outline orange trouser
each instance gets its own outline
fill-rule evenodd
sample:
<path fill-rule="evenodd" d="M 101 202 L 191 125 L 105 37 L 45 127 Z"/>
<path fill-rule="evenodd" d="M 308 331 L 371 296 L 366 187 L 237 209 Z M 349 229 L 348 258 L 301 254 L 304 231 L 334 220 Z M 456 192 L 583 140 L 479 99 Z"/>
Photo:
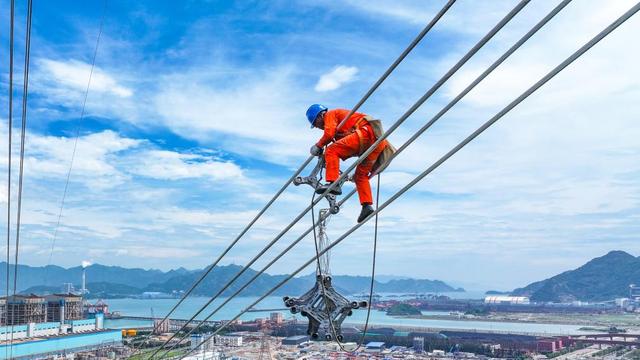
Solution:
<path fill-rule="evenodd" d="M 366 151 L 376 140 L 373 134 L 368 129 L 364 129 L 358 132 L 362 135 L 362 150 L 360 139 L 357 133 L 353 133 L 344 137 L 328 146 L 325 151 L 326 181 L 331 182 L 337 180 L 339 176 L 339 159 L 344 160 L 351 157 L 358 156 L 362 152 Z M 386 145 L 386 140 L 378 145 L 375 150 L 368 155 L 367 158 L 358 165 L 355 170 L 354 179 L 361 204 L 373 204 L 371 189 L 369 181 L 369 174 L 379 155 L 384 149 Z"/>

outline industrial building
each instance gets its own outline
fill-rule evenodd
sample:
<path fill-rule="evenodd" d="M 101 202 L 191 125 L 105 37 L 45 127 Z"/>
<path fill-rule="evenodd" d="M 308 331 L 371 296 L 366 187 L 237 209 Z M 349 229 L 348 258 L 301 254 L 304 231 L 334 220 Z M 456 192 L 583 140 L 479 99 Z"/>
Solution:
<path fill-rule="evenodd" d="M 552 353 L 561 350 L 563 347 L 563 343 L 562 339 L 554 338 L 548 338 L 546 339 L 539 339 L 537 343 L 537 352 L 542 353 Z"/>
<path fill-rule="evenodd" d="M 527 297 L 517 296 L 487 296 L 484 300 L 485 305 L 486 304 L 512 305 L 529 305 L 531 300 Z"/>
<path fill-rule="evenodd" d="M 287 337 L 281 341 L 282 345 L 291 345 L 296 346 L 304 343 L 309 341 L 310 340 L 309 336 L 305 335 L 296 335 L 298 336 L 293 336 Z"/>
<path fill-rule="evenodd" d="M 420 353 L 424 352 L 425 338 L 423 337 L 414 337 L 413 340 L 413 348 L 414 352 L 419 353 Z"/>
<path fill-rule="evenodd" d="M 81 296 L 73 294 L 52 294 L 44 297 L 32 294 L 30 295 L 17 295 L 0 298 L 0 325 L 23 325 L 31 323 L 59 322 L 63 323 L 67 320 L 80 320 L 84 318 L 83 300 Z"/>
<path fill-rule="evenodd" d="M 0 342 L 7 341 L 11 339 L 16 340 L 32 338 L 62 335 L 73 333 L 89 332 L 103 329 L 103 318 L 102 314 L 98 314 L 95 318 L 91 319 L 69 320 L 62 322 L 50 322 L 32 323 L 17 325 L 8 325 L 0 328 Z"/>
<path fill-rule="evenodd" d="M 381 352 L 385 350 L 385 343 L 383 342 L 370 342 L 366 344 L 365 348 L 365 352 L 372 352 L 377 353 Z"/>
<path fill-rule="evenodd" d="M 47 305 L 46 300 L 42 297 L 33 294 L 31 295 L 15 295 L 5 298 L 6 304 L 6 325 L 20 325 L 32 323 L 43 323 L 47 321 L 46 310 L 47 312 Z M 1 314 L 3 318 L 5 314 Z"/>
<path fill-rule="evenodd" d="M 215 350 L 215 340 L 213 336 L 212 338 L 210 333 L 205 333 L 203 334 L 192 334 L 190 337 L 190 346 L 192 350 L 197 348 L 199 352 L 200 351 L 204 352 L 208 351 Z"/>
<path fill-rule="evenodd" d="M 0 331 L 0 359 L 4 359 L 8 356 L 14 359 L 29 359 L 69 352 L 102 348 L 108 344 L 121 344 L 122 338 L 120 331 L 103 331 L 104 317 L 103 313 L 95 313 L 92 319 L 83 319 L 83 301 L 81 296 L 70 294 L 56 294 L 43 297 L 32 294 L 30 295 L 18 295 L 0 298 L 0 317 L 3 321 Z"/>
<path fill-rule="evenodd" d="M 270 313 L 270 318 L 271 322 L 277 325 L 281 325 L 284 321 L 284 317 L 282 313 L 280 312 L 274 312 Z"/>
<path fill-rule="evenodd" d="M 219 346 L 229 346 L 238 347 L 243 345 L 243 337 L 241 336 L 224 336 L 216 335 L 214 338 L 214 343 Z"/>
<path fill-rule="evenodd" d="M 121 331 L 117 330 L 107 330 L 105 331 L 96 331 L 76 334 L 41 336 L 33 338 L 18 340 L 14 340 L 13 344 L 4 343 L 0 345 L 0 359 L 17 359 L 30 359 L 39 358 L 61 354 L 67 354 L 78 351 L 97 349 L 109 346 L 121 345 L 122 341 Z"/>
<path fill-rule="evenodd" d="M 46 318 L 48 322 L 63 322 L 66 320 L 79 320 L 83 318 L 83 300 L 81 296 L 73 294 L 54 294 L 45 297 L 47 304 Z"/>

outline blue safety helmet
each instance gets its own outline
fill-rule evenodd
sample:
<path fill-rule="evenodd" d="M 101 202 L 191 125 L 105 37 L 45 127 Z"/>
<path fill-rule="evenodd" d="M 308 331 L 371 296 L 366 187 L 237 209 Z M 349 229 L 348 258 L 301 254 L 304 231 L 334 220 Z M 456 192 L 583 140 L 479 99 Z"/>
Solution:
<path fill-rule="evenodd" d="M 314 125 L 314 124 L 317 117 L 321 112 L 328 110 L 328 108 L 323 105 L 319 104 L 312 104 L 308 109 L 306 113 L 306 116 L 313 129 Z"/>

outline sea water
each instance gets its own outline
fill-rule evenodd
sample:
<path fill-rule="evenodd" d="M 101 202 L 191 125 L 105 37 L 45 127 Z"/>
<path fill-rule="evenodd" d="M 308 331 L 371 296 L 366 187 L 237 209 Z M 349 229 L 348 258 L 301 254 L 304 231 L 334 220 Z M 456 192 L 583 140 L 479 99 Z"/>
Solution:
<path fill-rule="evenodd" d="M 481 321 L 471 320 L 454 320 L 420 319 L 393 317 L 389 316 L 383 311 L 371 310 L 370 323 L 377 326 L 402 326 L 447 329 L 474 330 L 545 334 L 576 334 L 585 332 L 578 330 L 581 325 Z M 117 311 L 126 316 L 153 317 L 157 318 L 164 317 L 173 306 L 177 303 L 179 299 L 112 299 L 107 301 L 111 312 Z M 230 320 L 257 300 L 257 297 L 240 297 L 232 300 L 208 320 Z M 255 306 L 254 309 L 265 309 L 269 311 L 255 312 L 247 312 L 239 318 L 244 321 L 269 317 L 272 309 L 284 309 L 282 297 L 275 296 L 266 298 Z M 176 319 L 190 319 L 200 307 L 208 302 L 209 298 L 201 297 L 189 297 L 181 304 L 170 317 Z M 126 319 L 106 320 L 105 327 L 120 328 L 143 326 L 149 326 L 150 322 Z M 367 312 L 365 308 L 353 311 L 353 316 L 346 319 L 345 323 L 356 324 L 364 324 Z M 227 299 L 219 298 L 210 305 L 196 318 L 202 320 Z M 287 310 L 280 310 L 287 319 L 295 317 Z M 425 312 L 424 314 L 445 315 L 449 312 Z M 306 321 L 303 317 L 297 316 L 298 321 Z"/>

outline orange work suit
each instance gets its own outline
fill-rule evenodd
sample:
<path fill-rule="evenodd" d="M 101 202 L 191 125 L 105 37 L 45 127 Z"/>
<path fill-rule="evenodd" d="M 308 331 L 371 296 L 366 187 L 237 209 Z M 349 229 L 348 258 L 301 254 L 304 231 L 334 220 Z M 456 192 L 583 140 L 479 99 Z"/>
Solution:
<path fill-rule="evenodd" d="M 352 114 L 342 127 L 336 129 L 340 122 L 351 112 L 345 109 L 335 109 L 327 111 L 324 117 L 324 134 L 316 145 L 322 148 L 330 142 L 335 137 L 336 141 L 328 146 L 324 153 L 326 169 L 326 181 L 331 182 L 337 180 L 339 176 L 339 160 L 361 155 L 377 140 L 371 126 L 365 118 L 366 114 L 358 113 Z M 368 155 L 365 160 L 358 164 L 353 178 L 358 192 L 359 199 L 361 204 L 373 204 L 371 189 L 369 181 L 369 174 L 378 157 L 387 145 L 386 140 L 378 145 L 375 150 Z"/>

